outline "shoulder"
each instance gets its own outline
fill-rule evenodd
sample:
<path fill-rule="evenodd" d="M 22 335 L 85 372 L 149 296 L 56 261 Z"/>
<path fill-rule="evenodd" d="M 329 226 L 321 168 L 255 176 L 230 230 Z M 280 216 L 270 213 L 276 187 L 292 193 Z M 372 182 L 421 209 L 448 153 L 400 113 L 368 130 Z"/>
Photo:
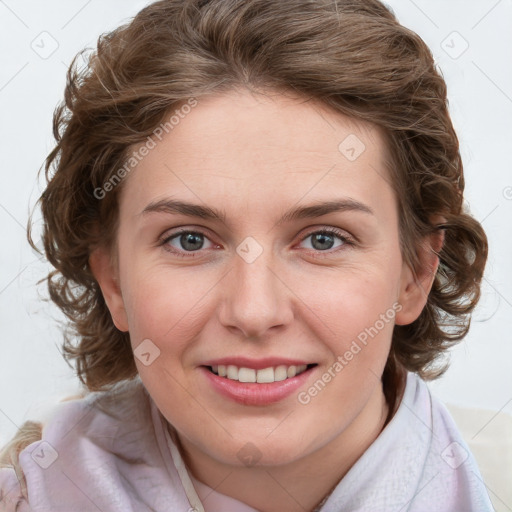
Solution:
<path fill-rule="evenodd" d="M 107 391 L 92 392 L 79 399 L 67 400 L 58 404 L 49 416 L 43 427 L 41 439 L 33 443 L 20 453 L 20 460 L 30 458 L 43 467 L 53 464 L 53 460 L 79 460 L 87 456 L 86 447 L 93 447 L 93 451 L 107 453 L 113 457 L 133 437 L 140 437 L 141 431 L 151 429 L 148 395 L 139 378 L 128 381 L 123 381 Z"/>
<path fill-rule="evenodd" d="M 107 465 L 119 455 L 124 458 L 122 447 L 131 442 L 131 437 L 139 438 L 141 431 L 151 429 L 150 420 L 148 394 L 139 379 L 121 382 L 108 391 L 90 393 L 82 397 L 68 399 L 56 405 L 47 415 L 42 425 L 34 422 L 27 422 L 3 451 L 2 456 L 3 467 L 0 468 L 0 512 L 23 512 L 31 510 L 29 506 L 34 496 L 38 496 L 36 501 L 45 494 L 44 488 L 54 479 L 53 485 L 58 483 L 58 475 L 64 468 L 71 468 L 93 458 Z"/>
<path fill-rule="evenodd" d="M 426 383 L 414 373 L 408 372 L 404 391 L 395 414 L 372 444 L 341 480 L 331 496 L 322 508 L 322 512 L 334 512 L 338 510 L 393 512 L 406 509 L 410 512 L 424 512 L 428 510 L 439 512 L 489 512 L 493 510 L 475 461 L 446 408 L 431 393 Z"/>
<path fill-rule="evenodd" d="M 430 390 L 426 382 L 415 374 L 410 373 L 408 377 L 410 392 L 404 404 L 411 412 L 411 427 L 426 430 L 425 438 L 428 442 L 421 479 L 418 485 L 418 489 L 425 487 L 425 492 L 419 493 L 412 502 L 411 511 L 422 510 L 428 505 L 439 511 L 464 510 L 470 512 L 493 510 L 487 491 L 475 459 L 446 406 Z"/>
<path fill-rule="evenodd" d="M 26 483 L 24 475 L 19 462 L 19 454 L 24 448 L 41 439 L 42 431 L 42 424 L 34 421 L 26 421 L 18 430 L 13 438 L 4 446 L 0 449 L 0 512 L 23 511 L 28 510 Z"/>
<path fill-rule="evenodd" d="M 123 436 L 134 429 L 138 429 L 147 423 L 149 404 L 147 393 L 139 378 L 119 383 L 107 391 L 91 392 L 81 397 L 74 399 L 67 399 L 55 406 L 44 422 L 41 439 L 27 447 L 22 453 L 33 452 L 36 445 L 40 446 L 44 443 L 52 447 L 57 451 L 58 447 L 69 449 L 76 445 L 78 440 L 88 439 L 105 448 L 109 446 L 109 440 L 114 440 L 117 435 Z"/>
<path fill-rule="evenodd" d="M 13 467 L 0 467 L 0 512 L 28 512 L 30 509 L 26 498 L 22 492 L 22 486 Z"/>

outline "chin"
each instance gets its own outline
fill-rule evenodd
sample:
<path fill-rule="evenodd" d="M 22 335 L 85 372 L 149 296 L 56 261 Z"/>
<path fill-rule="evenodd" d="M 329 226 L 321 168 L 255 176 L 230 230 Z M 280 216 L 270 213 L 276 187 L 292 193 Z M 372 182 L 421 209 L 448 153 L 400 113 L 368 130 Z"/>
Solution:
<path fill-rule="evenodd" d="M 256 438 L 241 440 L 232 444 L 227 454 L 224 449 L 220 455 L 223 460 L 227 457 L 226 463 L 231 465 L 243 467 L 272 467 L 286 465 L 295 461 L 305 455 L 298 442 L 288 437 L 286 441 L 277 437 L 273 440 L 262 437 L 260 441 Z"/>

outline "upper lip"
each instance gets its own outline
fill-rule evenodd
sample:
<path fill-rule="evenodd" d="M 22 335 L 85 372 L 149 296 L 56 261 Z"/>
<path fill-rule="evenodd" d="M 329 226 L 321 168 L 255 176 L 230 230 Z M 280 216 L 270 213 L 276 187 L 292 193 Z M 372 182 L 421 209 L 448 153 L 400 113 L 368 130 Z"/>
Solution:
<path fill-rule="evenodd" d="M 202 364 L 205 366 L 230 365 L 236 366 L 239 368 L 243 367 L 256 370 L 271 367 L 276 367 L 281 365 L 290 366 L 294 365 L 296 366 L 314 364 L 309 362 L 295 359 L 271 357 L 268 357 L 260 359 L 253 359 L 239 356 L 241 357 L 225 357 L 208 361 Z"/>

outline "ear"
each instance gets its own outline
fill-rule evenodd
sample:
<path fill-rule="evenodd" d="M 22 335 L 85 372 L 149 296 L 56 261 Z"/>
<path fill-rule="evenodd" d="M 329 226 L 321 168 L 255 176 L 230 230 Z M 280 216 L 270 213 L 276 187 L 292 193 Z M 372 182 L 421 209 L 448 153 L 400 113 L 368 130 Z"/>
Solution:
<path fill-rule="evenodd" d="M 119 330 L 123 332 L 128 332 L 128 325 L 127 316 L 119 283 L 118 271 L 112 260 L 110 253 L 106 248 L 101 247 L 93 250 L 89 258 L 89 265 L 94 276 L 99 285 L 115 326 Z"/>
<path fill-rule="evenodd" d="M 438 255 L 442 248 L 444 241 L 444 230 L 439 230 L 424 238 L 418 252 L 419 266 L 415 276 L 409 265 L 404 260 L 400 282 L 400 291 L 398 302 L 402 305 L 402 309 L 396 313 L 396 325 L 407 325 L 415 321 L 420 315 L 427 302 L 428 296 L 432 287 L 439 265 L 439 259 Z"/>

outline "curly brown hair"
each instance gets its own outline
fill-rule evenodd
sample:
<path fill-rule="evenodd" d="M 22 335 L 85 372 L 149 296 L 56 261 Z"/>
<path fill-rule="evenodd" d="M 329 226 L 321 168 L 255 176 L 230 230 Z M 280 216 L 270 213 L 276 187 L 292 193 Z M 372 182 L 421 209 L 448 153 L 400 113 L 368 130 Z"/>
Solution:
<path fill-rule="evenodd" d="M 99 200 L 97 192 L 122 168 L 135 146 L 144 142 L 164 119 L 190 99 L 239 87 L 291 91 L 322 102 L 335 111 L 382 127 L 390 157 L 387 163 L 399 205 L 401 251 L 406 262 L 416 271 L 420 245 L 427 235 L 443 229 L 445 236 L 438 269 L 426 305 L 417 320 L 408 325 L 396 325 L 384 377 L 385 389 L 396 384 L 396 375 L 408 369 L 427 379 L 437 378 L 448 367 L 441 354 L 468 333 L 470 314 L 480 297 L 480 285 L 487 257 L 487 238 L 480 224 L 463 209 L 464 178 L 458 140 L 449 115 L 446 84 L 435 65 L 431 51 L 417 34 L 402 26 L 389 8 L 376 0 L 160 0 L 146 7 L 130 22 L 99 38 L 96 51 L 78 53 L 68 71 L 65 99 L 53 115 L 56 144 L 45 163 L 47 186 L 39 199 L 44 221 L 43 243 L 48 260 L 56 268 L 46 277 L 50 296 L 69 319 L 69 329 L 64 335 L 63 352 L 67 362 L 74 362 L 79 379 L 90 391 L 104 389 L 137 374 L 128 334 L 117 330 L 88 262 L 92 249 L 102 245 L 115 251 L 119 195 L 123 188 L 123 180 Z M 86 66 L 79 70 L 79 56 L 86 58 Z M 442 224 L 432 221 L 442 217 Z"/>

